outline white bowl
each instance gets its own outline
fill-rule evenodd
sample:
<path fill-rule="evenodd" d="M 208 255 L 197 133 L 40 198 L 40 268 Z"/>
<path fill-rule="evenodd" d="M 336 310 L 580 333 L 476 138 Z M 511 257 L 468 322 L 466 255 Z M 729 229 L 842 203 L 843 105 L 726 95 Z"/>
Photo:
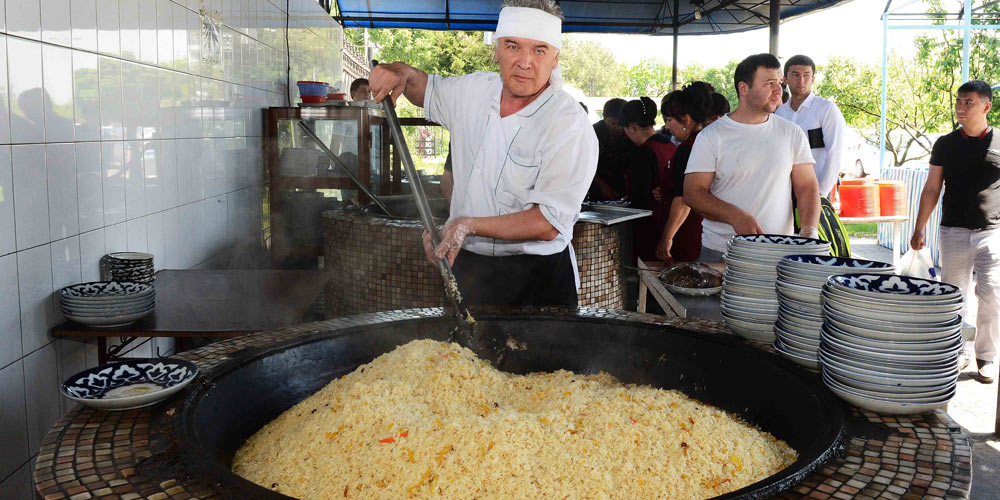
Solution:
<path fill-rule="evenodd" d="M 861 396 L 891 400 L 899 402 L 921 402 L 935 399 L 954 392 L 957 382 L 957 378 L 949 384 L 944 386 L 931 388 L 918 392 L 900 392 L 896 387 L 889 387 L 887 391 L 876 389 L 868 389 L 873 385 L 864 382 L 856 381 L 824 368 L 824 377 Z"/>
<path fill-rule="evenodd" d="M 820 350 L 818 355 L 825 366 L 837 369 L 857 379 L 877 383 L 901 386 L 916 386 L 920 387 L 941 384 L 958 376 L 959 370 L 955 367 L 927 373 L 923 370 L 911 370 L 919 373 L 896 373 L 887 371 L 882 367 L 875 367 L 854 362 L 847 362 L 834 358 L 828 351 Z"/>
<path fill-rule="evenodd" d="M 859 318 L 887 322 L 895 324 L 924 325 L 944 323 L 951 321 L 958 316 L 957 312 L 929 313 L 905 312 L 898 312 L 870 309 L 862 307 L 854 306 L 833 300 L 824 300 L 823 305 L 824 311 L 833 310 L 842 314 Z"/>
<path fill-rule="evenodd" d="M 894 401 L 863 396 L 842 387 L 828 384 L 829 389 L 838 396 L 854 406 L 879 413 L 897 415 L 909 415 L 926 413 L 940 409 L 945 408 L 950 400 L 954 395 L 954 391 L 939 399 L 921 403 L 909 402 L 902 403 Z"/>
<path fill-rule="evenodd" d="M 804 341 L 805 337 L 789 333 L 788 331 L 780 327 L 776 322 L 775 329 L 776 337 L 789 346 L 809 353 L 814 356 L 817 355 L 819 348 L 819 342 L 813 339 L 808 339 L 808 341 Z"/>
<path fill-rule="evenodd" d="M 850 387 L 870 391 L 879 392 L 892 395 L 897 394 L 901 396 L 927 398 L 942 394 L 947 391 L 949 387 L 957 382 L 958 373 L 934 379 L 922 379 L 908 380 L 906 384 L 901 384 L 897 382 L 870 376 L 851 370 L 843 368 L 834 363 L 823 361 L 824 369 L 829 371 L 830 375 L 836 380 Z"/>
<path fill-rule="evenodd" d="M 854 317 L 828 308 L 824 308 L 824 318 L 829 319 L 834 319 L 841 323 L 878 332 L 894 332 L 902 334 L 939 334 L 945 331 L 951 331 L 962 326 L 962 319 L 957 317 L 946 322 L 923 324 L 905 324 Z M 913 340 L 924 340 L 926 339 L 914 337 Z M 847 330 L 853 333 L 857 333 L 852 330 Z"/>
<path fill-rule="evenodd" d="M 105 316 L 95 317 L 64 314 L 68 319 L 86 326 L 98 328 L 111 328 L 131 324 L 148 315 L 153 309 L 133 314 L 129 314 L 118 316 Z"/>
<path fill-rule="evenodd" d="M 953 360 L 947 360 L 937 363 L 880 362 L 873 362 L 862 360 L 830 350 L 829 345 L 821 344 L 819 354 L 823 359 L 832 360 L 856 370 L 864 370 L 884 375 L 889 378 L 905 376 L 932 377 L 950 376 L 958 371 L 957 357 Z"/>
<path fill-rule="evenodd" d="M 906 351 L 910 352 L 927 351 L 932 351 L 946 348 L 955 344 L 955 342 L 962 338 L 961 332 L 957 331 L 953 335 L 930 341 L 891 341 L 876 339 L 870 339 L 862 336 L 854 335 L 839 329 L 834 324 L 829 324 L 824 326 L 830 334 L 838 339 L 860 347 L 862 346 L 891 351 Z"/>
<path fill-rule="evenodd" d="M 824 327 L 821 338 L 821 348 L 826 344 L 831 350 L 842 353 L 846 357 L 851 357 L 861 362 L 865 362 L 874 364 L 899 362 L 922 363 L 934 364 L 939 363 L 950 363 L 950 360 L 957 358 L 963 346 L 960 342 L 941 350 L 921 351 L 887 350 L 855 345 L 841 340 L 835 337 Z"/>
<path fill-rule="evenodd" d="M 777 352 L 782 356 L 804 367 L 813 371 L 819 371 L 821 368 L 821 362 L 814 356 L 804 355 L 798 354 L 788 349 L 788 347 L 779 340 L 777 338 L 773 344 Z"/>
<path fill-rule="evenodd" d="M 787 297 L 806 303 L 820 305 L 821 303 L 821 289 L 796 285 L 776 281 L 775 286 L 776 293 L 780 292 Z"/>

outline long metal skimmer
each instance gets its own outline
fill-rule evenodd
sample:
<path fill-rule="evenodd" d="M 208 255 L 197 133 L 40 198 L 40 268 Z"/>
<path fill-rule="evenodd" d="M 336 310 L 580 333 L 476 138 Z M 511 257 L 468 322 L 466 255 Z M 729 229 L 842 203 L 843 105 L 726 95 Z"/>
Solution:
<path fill-rule="evenodd" d="M 382 100 L 382 107 L 385 115 L 399 155 L 405 168 L 412 194 L 416 202 L 420 217 L 426 230 L 430 233 L 435 249 L 441 240 L 425 193 L 404 137 L 391 97 L 388 96 Z M 450 304 L 454 309 L 458 323 L 456 331 L 458 338 L 453 335 L 453 339 L 466 347 L 473 348 L 473 343 L 475 320 L 462 303 L 462 297 L 455 277 L 449 264 L 446 259 L 438 259 L 438 267 L 445 284 L 445 291 Z"/>

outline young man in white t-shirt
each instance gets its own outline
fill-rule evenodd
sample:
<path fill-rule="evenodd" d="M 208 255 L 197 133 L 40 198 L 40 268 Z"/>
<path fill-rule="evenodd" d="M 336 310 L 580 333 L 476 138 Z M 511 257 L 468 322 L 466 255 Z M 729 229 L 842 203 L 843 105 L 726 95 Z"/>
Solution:
<path fill-rule="evenodd" d="M 792 192 L 797 197 L 802 236 L 816 237 L 820 207 L 818 183 L 813 168 L 813 159 L 806 134 L 795 124 L 772 113 L 781 103 L 781 67 L 777 58 L 770 54 L 758 54 L 746 58 L 737 66 L 734 77 L 739 99 L 737 109 L 706 127 L 695 141 L 687 167 L 684 188 L 684 202 L 704 217 L 701 261 L 720 261 L 729 239 L 736 234 L 794 234 Z"/>

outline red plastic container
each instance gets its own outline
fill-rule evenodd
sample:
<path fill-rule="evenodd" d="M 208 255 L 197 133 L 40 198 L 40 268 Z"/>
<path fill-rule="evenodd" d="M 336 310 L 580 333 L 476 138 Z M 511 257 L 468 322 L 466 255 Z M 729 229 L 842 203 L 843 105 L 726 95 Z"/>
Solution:
<path fill-rule="evenodd" d="M 327 100 L 345 100 L 346 96 L 346 94 L 342 93 L 331 93 L 327 95 Z"/>
<path fill-rule="evenodd" d="M 891 216 L 904 214 L 906 204 L 905 183 L 901 181 L 887 180 L 877 182 L 879 193 L 879 211 L 882 216 Z"/>
<path fill-rule="evenodd" d="M 301 99 L 303 103 L 324 103 L 328 100 L 326 96 L 308 96 L 302 95 Z"/>
<path fill-rule="evenodd" d="M 878 186 L 873 183 L 865 183 L 861 184 L 842 184 L 839 189 L 841 217 L 873 217 L 878 216 L 880 212 L 879 205 L 879 197 Z"/>

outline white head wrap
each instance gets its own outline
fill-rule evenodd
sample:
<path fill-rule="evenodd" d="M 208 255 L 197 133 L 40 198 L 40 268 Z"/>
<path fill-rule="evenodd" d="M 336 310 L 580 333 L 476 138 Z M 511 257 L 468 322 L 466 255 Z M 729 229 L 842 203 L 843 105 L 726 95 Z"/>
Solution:
<path fill-rule="evenodd" d="M 512 37 L 524 38 L 541 41 L 557 49 L 561 49 L 561 18 L 538 9 L 521 7 L 505 7 L 500 11 L 495 38 Z M 557 90 L 561 88 L 562 80 L 560 67 L 556 66 L 549 77 L 550 84 Z"/>
<path fill-rule="evenodd" d="M 495 38 L 512 37 L 524 38 L 541 41 L 557 49 L 561 49 L 561 21 L 558 17 L 538 9 L 521 7 L 505 7 L 500 11 Z"/>

